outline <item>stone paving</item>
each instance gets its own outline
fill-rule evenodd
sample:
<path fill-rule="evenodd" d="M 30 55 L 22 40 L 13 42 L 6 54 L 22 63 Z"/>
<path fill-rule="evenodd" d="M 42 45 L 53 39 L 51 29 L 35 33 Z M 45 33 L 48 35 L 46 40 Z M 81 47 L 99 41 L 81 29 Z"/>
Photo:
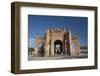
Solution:
<path fill-rule="evenodd" d="M 88 55 L 86 54 L 81 53 L 81 54 L 77 56 L 73 56 L 63 55 L 57 55 L 46 57 L 35 57 L 31 55 L 29 55 L 28 60 L 53 60 L 66 59 L 75 59 L 84 58 L 88 58 Z"/>

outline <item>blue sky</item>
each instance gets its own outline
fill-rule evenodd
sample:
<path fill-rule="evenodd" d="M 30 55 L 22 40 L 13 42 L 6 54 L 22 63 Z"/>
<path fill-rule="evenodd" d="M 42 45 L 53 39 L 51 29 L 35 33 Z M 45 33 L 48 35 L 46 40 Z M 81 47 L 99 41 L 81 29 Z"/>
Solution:
<path fill-rule="evenodd" d="M 64 16 L 52 16 L 38 15 L 28 15 L 28 47 L 34 47 L 34 39 L 36 34 L 40 34 L 38 35 L 43 36 L 45 31 L 49 28 L 65 28 L 67 31 L 68 27 L 71 31 L 73 36 L 78 36 L 79 42 L 81 46 L 83 46 L 87 45 L 88 35 L 87 37 L 88 29 L 88 18 L 86 17 L 78 17 Z"/>

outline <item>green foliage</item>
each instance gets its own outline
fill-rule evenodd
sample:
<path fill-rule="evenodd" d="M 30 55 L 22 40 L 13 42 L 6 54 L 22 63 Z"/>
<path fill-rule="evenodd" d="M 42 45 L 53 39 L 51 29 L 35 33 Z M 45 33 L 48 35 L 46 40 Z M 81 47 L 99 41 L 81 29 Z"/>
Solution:
<path fill-rule="evenodd" d="M 28 52 L 34 52 L 34 48 L 28 48 Z"/>
<path fill-rule="evenodd" d="M 81 51 L 81 53 L 83 53 L 87 54 L 89 52 L 87 51 Z"/>
<path fill-rule="evenodd" d="M 87 49 L 89 48 L 86 46 L 81 46 L 80 49 L 84 49 L 82 50 Z"/>

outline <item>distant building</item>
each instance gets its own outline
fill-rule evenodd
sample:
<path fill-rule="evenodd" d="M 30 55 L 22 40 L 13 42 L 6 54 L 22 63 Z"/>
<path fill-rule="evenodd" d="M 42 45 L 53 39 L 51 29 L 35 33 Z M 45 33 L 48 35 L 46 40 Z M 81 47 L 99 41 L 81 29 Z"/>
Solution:
<path fill-rule="evenodd" d="M 39 35 L 36 35 L 35 40 L 35 56 L 50 56 L 62 54 L 63 55 L 76 56 L 80 54 L 80 45 L 78 39 L 78 37 L 73 37 L 70 30 L 68 28 L 67 32 L 65 29 L 58 28 L 56 29 L 50 29 L 46 30 L 44 37 L 40 37 Z"/>

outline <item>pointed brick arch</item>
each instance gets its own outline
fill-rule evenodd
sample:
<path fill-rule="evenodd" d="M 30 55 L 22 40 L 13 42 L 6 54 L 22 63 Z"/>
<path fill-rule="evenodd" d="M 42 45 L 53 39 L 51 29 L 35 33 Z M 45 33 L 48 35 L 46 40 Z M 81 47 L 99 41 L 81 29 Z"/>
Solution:
<path fill-rule="evenodd" d="M 62 41 L 60 40 L 56 40 L 54 43 L 54 54 L 59 54 L 63 53 L 63 46 L 64 46 Z M 57 48 L 56 47 L 57 43 L 58 44 L 60 45 L 59 49 Z"/>

